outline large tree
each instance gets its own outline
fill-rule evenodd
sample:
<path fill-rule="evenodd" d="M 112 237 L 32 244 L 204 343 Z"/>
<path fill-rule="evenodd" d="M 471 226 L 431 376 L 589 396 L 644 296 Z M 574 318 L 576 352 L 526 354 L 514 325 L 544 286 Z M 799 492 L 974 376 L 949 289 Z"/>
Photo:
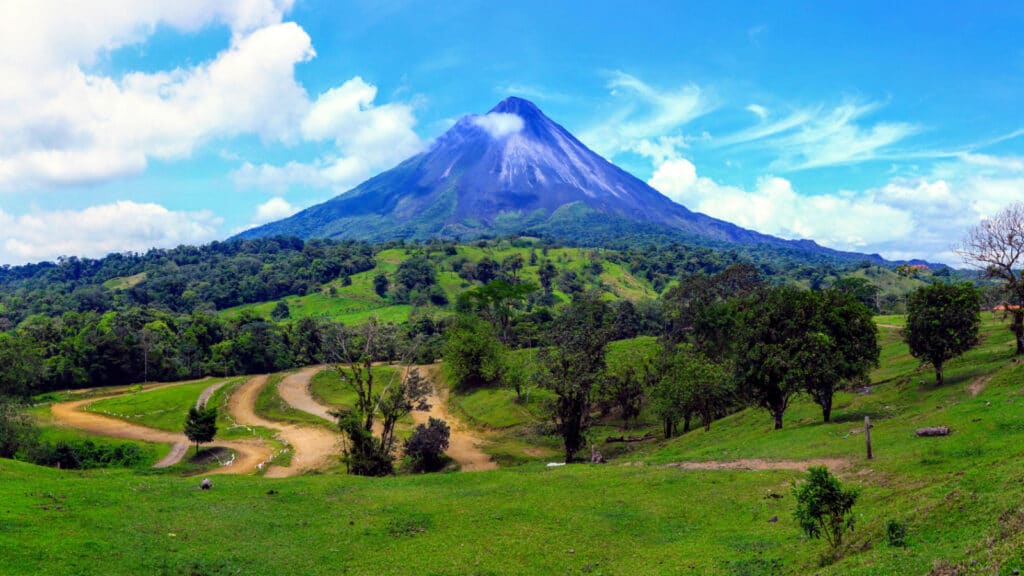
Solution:
<path fill-rule="evenodd" d="M 870 370 L 878 364 L 880 349 L 877 340 L 877 329 L 870 310 L 856 295 L 833 290 L 813 293 L 816 310 L 814 324 L 798 352 L 798 364 L 805 390 L 822 409 L 823 418 L 826 423 L 831 420 L 832 400 L 836 389 L 844 384 L 867 380 Z"/>
<path fill-rule="evenodd" d="M 809 335 L 813 338 L 816 312 L 815 297 L 811 292 L 792 288 L 775 288 L 755 297 L 744 299 L 738 307 L 734 336 L 736 378 L 740 393 L 751 402 L 768 410 L 773 416 L 775 429 L 782 429 L 784 414 L 792 397 L 805 388 L 801 372 L 802 349 L 807 347 Z"/>
<path fill-rule="evenodd" d="M 907 306 L 908 310 L 907 323 L 903 331 L 903 336 L 915 358 L 921 358 L 931 363 L 935 369 L 937 385 L 943 385 L 943 364 L 965 352 L 978 343 L 980 323 L 980 297 L 978 291 L 970 284 L 951 285 L 947 284 L 936 284 L 920 288 L 909 295 Z"/>
<path fill-rule="evenodd" d="M 967 264 L 983 270 L 987 277 L 1003 281 L 1013 300 L 1007 308 L 1012 314 L 1011 329 L 1016 337 L 1016 355 L 1024 354 L 1024 202 L 1014 202 L 990 218 L 986 219 L 970 230 L 956 251 Z"/>
<path fill-rule="evenodd" d="M 605 347 L 609 339 L 609 332 L 604 326 L 609 307 L 597 294 L 585 293 L 576 298 L 555 320 L 549 335 L 552 345 L 541 349 L 538 353 L 538 362 L 543 372 L 546 384 L 556 395 L 554 417 L 557 429 L 562 437 L 566 462 L 571 462 L 577 452 L 583 447 L 585 434 L 590 424 L 591 394 L 596 385 L 606 376 Z"/>

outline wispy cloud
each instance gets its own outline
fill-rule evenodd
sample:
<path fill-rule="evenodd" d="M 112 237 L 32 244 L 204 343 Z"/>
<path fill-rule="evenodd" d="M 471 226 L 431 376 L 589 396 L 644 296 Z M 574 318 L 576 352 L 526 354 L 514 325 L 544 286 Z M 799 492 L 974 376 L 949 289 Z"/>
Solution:
<path fill-rule="evenodd" d="M 831 109 L 822 107 L 799 109 L 779 118 L 770 119 L 763 108 L 759 110 L 748 108 L 762 119 L 757 125 L 714 140 L 715 146 L 732 146 L 740 144 L 760 143 L 774 151 L 777 157 L 768 168 L 778 171 L 793 171 L 863 162 L 885 158 L 892 153 L 891 146 L 921 131 L 921 126 L 904 122 L 881 122 L 869 124 L 864 121 L 881 106 L 877 103 L 858 104 L 846 103 Z"/>
<path fill-rule="evenodd" d="M 716 105 L 714 98 L 698 85 L 690 84 L 674 89 L 665 90 L 653 87 L 635 76 L 619 71 L 612 73 L 607 86 L 619 105 L 618 110 L 580 134 L 581 140 L 598 152 L 607 156 L 634 149 L 640 142 L 677 134 L 683 126 L 715 109 Z"/>

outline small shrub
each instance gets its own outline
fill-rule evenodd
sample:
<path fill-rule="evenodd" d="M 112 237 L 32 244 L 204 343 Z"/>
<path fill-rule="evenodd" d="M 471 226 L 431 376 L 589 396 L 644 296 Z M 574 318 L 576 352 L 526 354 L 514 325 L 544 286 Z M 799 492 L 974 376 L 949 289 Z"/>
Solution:
<path fill-rule="evenodd" d="M 442 469 L 447 462 L 443 451 L 449 447 L 450 428 L 445 421 L 431 417 L 426 426 L 422 424 L 418 425 L 411 436 L 404 442 L 404 451 L 411 461 L 413 472 L 433 472 Z"/>
<path fill-rule="evenodd" d="M 839 480 L 823 466 L 809 468 L 807 481 L 794 486 L 794 494 L 798 503 L 794 515 L 804 532 L 811 538 L 823 538 L 834 548 L 841 546 L 843 534 L 854 527 L 854 518 L 852 508 L 858 496 L 858 490 L 851 488 L 844 491 Z"/>
<path fill-rule="evenodd" d="M 905 523 L 899 521 L 894 519 L 890 519 L 887 525 L 886 532 L 886 540 L 890 547 L 906 547 L 906 538 L 907 532 Z"/>

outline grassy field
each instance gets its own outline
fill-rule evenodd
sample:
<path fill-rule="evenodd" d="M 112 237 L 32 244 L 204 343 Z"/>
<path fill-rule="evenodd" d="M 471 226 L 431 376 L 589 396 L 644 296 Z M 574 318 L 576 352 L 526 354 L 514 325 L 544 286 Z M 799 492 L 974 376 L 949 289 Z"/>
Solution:
<path fill-rule="evenodd" d="M 226 379 L 204 379 L 204 380 L 172 385 L 149 390 L 134 392 L 117 397 L 97 401 L 88 406 L 87 410 L 150 427 L 171 432 L 181 432 L 189 410 L 196 402 L 201 393 L 208 387 L 224 381 Z"/>
<path fill-rule="evenodd" d="M 932 371 L 909 357 L 897 334 L 901 318 L 879 318 L 884 362 L 873 374 L 871 387 L 838 395 L 831 424 L 822 423 L 819 408 L 805 399 L 796 400 L 786 414 L 784 430 L 774 431 L 767 411 L 751 408 L 715 422 L 709 432 L 698 430 L 672 440 L 647 442 L 605 466 L 577 465 L 553 469 L 534 463 L 490 472 L 367 479 L 328 474 L 280 480 L 251 477 L 218 477 L 211 492 L 196 491 L 197 479 L 131 471 L 63 472 L 0 459 L 0 574 L 413 574 L 688 574 L 771 575 L 1010 574 L 1024 568 L 1024 476 L 1018 463 L 1024 454 L 1024 364 L 1011 361 L 1012 336 L 1000 320 L 986 317 L 981 346 L 947 365 L 946 384 L 936 388 Z M 794 520 L 791 485 L 804 474 L 780 469 L 698 471 L 679 468 L 681 462 L 757 459 L 766 468 L 774 461 L 829 459 L 843 463 L 838 472 L 845 484 L 859 487 L 855 530 L 848 535 L 841 558 L 833 559 L 824 542 L 804 538 Z M 510 391 L 479 391 L 459 398 L 463 410 L 493 419 L 503 415 L 511 405 L 533 418 L 531 408 L 510 403 Z M 514 432 L 530 422 L 499 429 L 504 438 L 495 452 L 508 451 L 506 463 L 529 461 L 520 452 L 557 452 L 557 447 Z M 902 522 L 907 528 L 907 547 L 889 547 L 884 533 L 888 521 Z M 872 418 L 875 459 L 864 459 L 863 416 Z M 915 427 L 949 425 L 954 433 L 941 438 L 916 438 Z M 636 342 L 617 345 L 628 348 L 648 345 Z"/>

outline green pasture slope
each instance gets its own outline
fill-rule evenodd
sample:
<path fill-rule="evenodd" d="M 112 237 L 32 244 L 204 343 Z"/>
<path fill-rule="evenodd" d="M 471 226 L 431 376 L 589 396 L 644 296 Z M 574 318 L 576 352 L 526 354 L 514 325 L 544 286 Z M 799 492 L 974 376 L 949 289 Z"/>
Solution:
<path fill-rule="evenodd" d="M 1024 569 L 1024 393 L 1024 364 L 1012 361 L 1012 336 L 1000 319 L 986 318 L 981 346 L 947 365 L 946 385 L 936 388 L 932 371 L 908 356 L 898 337 L 899 318 L 880 318 L 884 360 L 869 388 L 838 396 L 832 423 L 822 424 L 818 407 L 802 398 L 787 411 L 784 430 L 774 432 L 767 412 L 751 408 L 674 440 L 653 442 L 605 466 L 581 465 L 550 468 L 538 463 L 486 472 L 365 479 L 330 473 L 282 480 L 217 476 L 212 491 L 197 491 L 198 479 L 126 470 L 64 472 L 0 459 L 0 574 L 708 574 L 741 575 L 806 574 L 841 575 L 1009 574 Z M 845 484 L 860 487 L 855 527 L 838 559 L 830 559 L 825 542 L 803 538 L 792 516 L 794 501 L 789 485 L 804 474 L 785 470 L 688 471 L 672 465 L 681 462 L 741 458 L 765 460 L 827 458 L 846 461 L 839 473 Z M 906 548 L 889 547 L 884 530 L 891 519 L 907 526 Z M 863 416 L 872 417 L 875 460 L 864 459 Z M 949 425 L 954 434 L 939 438 L 916 438 L 915 427 Z"/>
<path fill-rule="evenodd" d="M 142 390 L 115 397 L 97 401 L 87 406 L 87 410 L 149 427 L 172 432 L 181 432 L 189 410 L 196 402 L 202 392 L 209 387 L 225 381 L 225 379 L 205 379 L 197 381 L 166 386 L 150 390 Z M 232 381 L 223 385 L 230 386 Z"/>

